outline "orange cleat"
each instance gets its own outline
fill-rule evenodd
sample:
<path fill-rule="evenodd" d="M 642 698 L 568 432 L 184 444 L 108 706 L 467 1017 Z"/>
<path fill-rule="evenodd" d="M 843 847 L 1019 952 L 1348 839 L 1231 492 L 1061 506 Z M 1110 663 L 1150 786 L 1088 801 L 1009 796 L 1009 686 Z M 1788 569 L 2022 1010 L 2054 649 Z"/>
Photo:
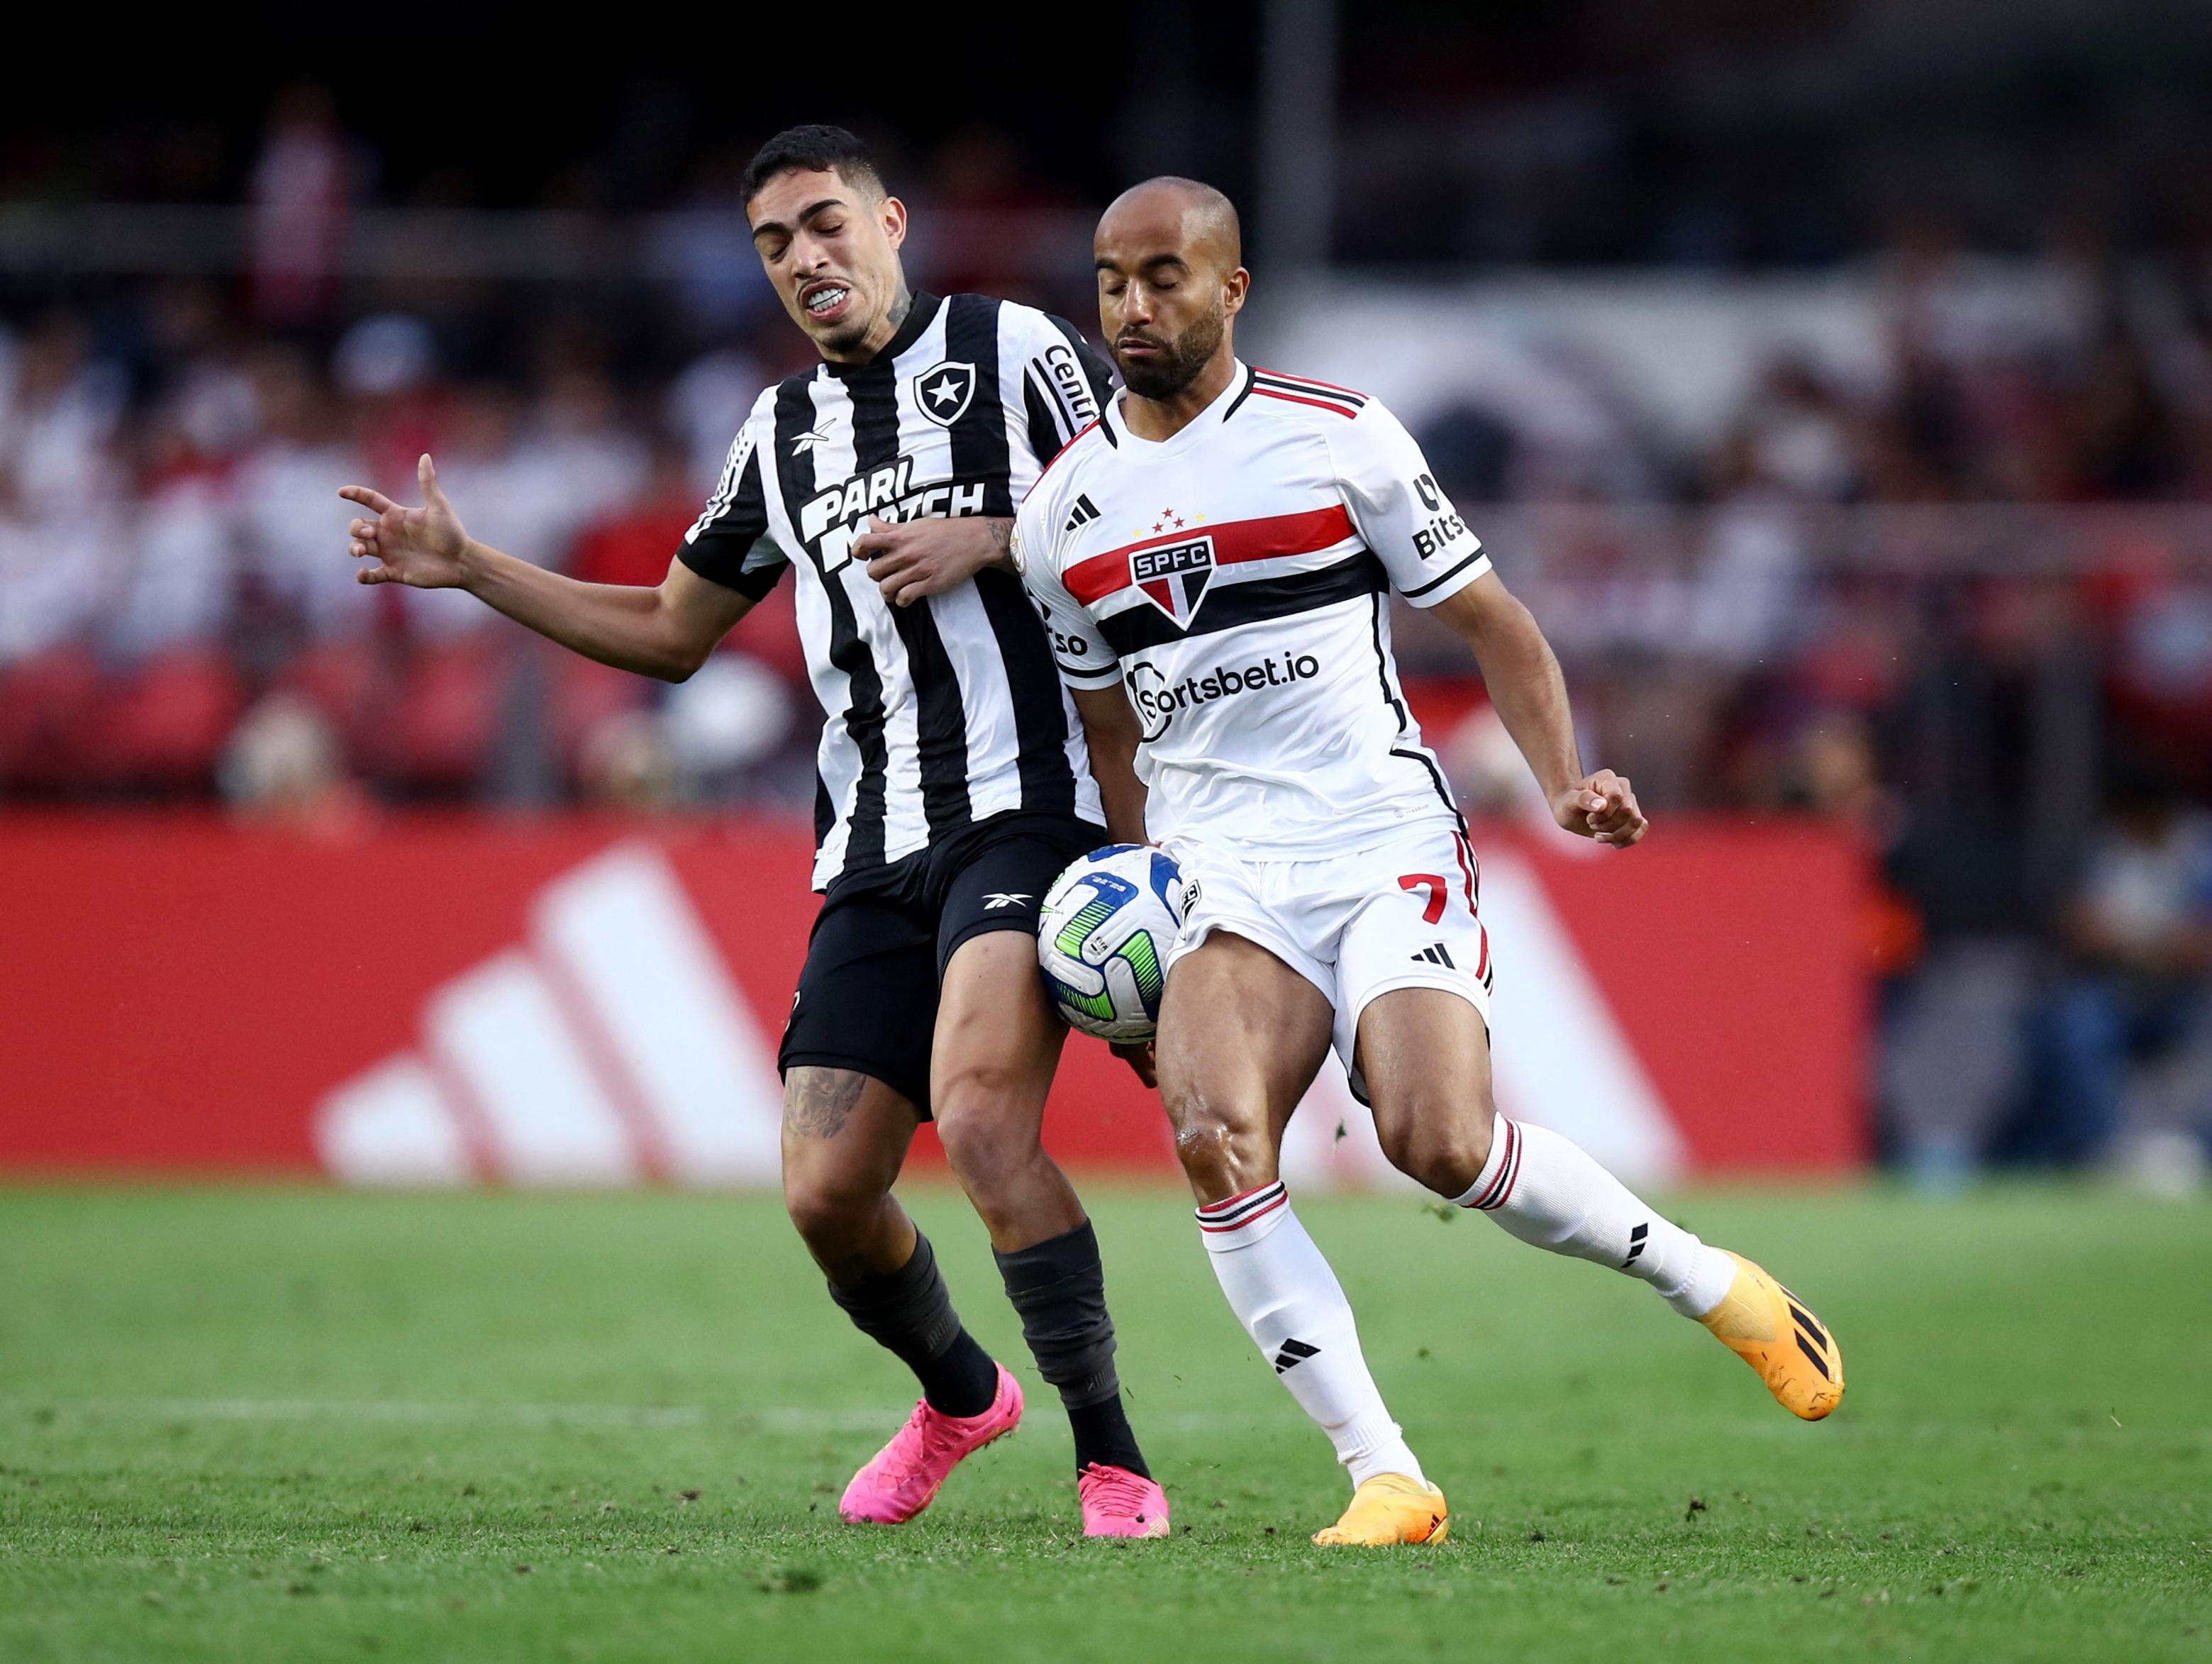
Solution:
<path fill-rule="evenodd" d="M 1442 1543 L 1449 1538 L 1448 1508 L 1442 1492 L 1436 1486 L 1400 1473 L 1378 1474 L 1358 1486 L 1349 1506 L 1336 1524 L 1316 1534 L 1312 1541 L 1318 1546 L 1392 1546 Z"/>
<path fill-rule="evenodd" d="M 1782 1406 L 1803 1420 L 1818 1420 L 1830 1414 L 1844 1395 L 1844 1371 L 1840 1349 L 1831 1333 L 1802 1302 L 1755 1263 L 1731 1252 L 1738 1268 L 1729 1292 L 1713 1310 L 1698 1320 L 1757 1372 Z"/>

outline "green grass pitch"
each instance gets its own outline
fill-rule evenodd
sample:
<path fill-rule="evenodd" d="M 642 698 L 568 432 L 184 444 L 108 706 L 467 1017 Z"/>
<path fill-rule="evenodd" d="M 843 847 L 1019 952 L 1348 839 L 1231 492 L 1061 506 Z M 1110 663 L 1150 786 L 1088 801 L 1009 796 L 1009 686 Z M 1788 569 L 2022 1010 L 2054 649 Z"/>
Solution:
<path fill-rule="evenodd" d="M 773 1199 L 359 1195 L 283 1189 L 0 1192 L 0 1659 L 40 1660 L 1342 1660 L 2212 1659 L 2212 1208 L 2025 1188 L 1934 1205 L 1889 1193 L 1696 1192 L 1674 1204 L 1692 1228 L 1767 1261 L 1832 1321 L 1848 1354 L 1850 1397 L 1826 1424 L 1792 1422 L 1739 1363 L 1635 1283 L 1518 1246 L 1484 1221 L 1395 1199 L 1301 1202 L 1352 1296 L 1376 1375 L 1454 1509 L 1452 1542 L 1432 1550 L 1322 1552 L 1305 1541 L 1347 1494 L 1326 1446 L 1234 1327 L 1176 1193 L 1093 1189 L 1135 1417 L 1176 1514 L 1171 1542 L 1089 1545 L 1079 1538 L 1065 1424 L 1027 1363 L 976 1224 L 954 1193 L 915 1193 L 970 1327 L 1024 1376 L 1031 1406 L 1024 1430 L 963 1467 L 929 1515 L 897 1531 L 841 1527 L 837 1492 L 910 1401 L 901 1375 L 830 1307 Z"/>

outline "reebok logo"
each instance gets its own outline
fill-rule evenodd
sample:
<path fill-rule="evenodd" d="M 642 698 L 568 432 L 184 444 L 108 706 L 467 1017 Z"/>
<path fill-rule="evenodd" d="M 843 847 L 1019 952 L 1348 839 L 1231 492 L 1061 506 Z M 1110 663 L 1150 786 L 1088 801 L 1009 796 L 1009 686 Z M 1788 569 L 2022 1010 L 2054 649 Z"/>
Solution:
<path fill-rule="evenodd" d="M 1318 1354 L 1318 1347 L 1295 1339 L 1286 1339 L 1273 1359 L 1274 1370 L 1279 1375 Z"/>
<path fill-rule="evenodd" d="M 1006 893 L 994 892 L 988 894 L 985 899 L 985 910 L 995 910 L 1015 906 L 1030 900 L 1031 896 L 1027 893 Z"/>
<path fill-rule="evenodd" d="M 1062 528 L 1063 533 L 1072 532 L 1085 525 L 1100 518 L 1100 512 L 1086 494 L 1079 495 L 1073 512 Z"/>

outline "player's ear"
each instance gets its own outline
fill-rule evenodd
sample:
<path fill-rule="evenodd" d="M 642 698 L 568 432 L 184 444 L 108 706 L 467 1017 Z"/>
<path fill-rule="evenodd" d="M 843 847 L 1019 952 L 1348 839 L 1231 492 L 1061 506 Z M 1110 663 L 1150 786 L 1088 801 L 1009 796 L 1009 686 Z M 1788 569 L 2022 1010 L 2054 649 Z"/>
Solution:
<path fill-rule="evenodd" d="M 907 211 L 902 201 L 895 197 L 885 196 L 878 205 L 878 213 L 885 236 L 890 246 L 895 250 L 902 246 L 907 234 L 908 223 Z"/>
<path fill-rule="evenodd" d="M 1226 275 L 1223 281 L 1224 313 L 1232 316 L 1240 312 L 1249 292 L 1250 276 L 1249 271 L 1240 266 Z"/>

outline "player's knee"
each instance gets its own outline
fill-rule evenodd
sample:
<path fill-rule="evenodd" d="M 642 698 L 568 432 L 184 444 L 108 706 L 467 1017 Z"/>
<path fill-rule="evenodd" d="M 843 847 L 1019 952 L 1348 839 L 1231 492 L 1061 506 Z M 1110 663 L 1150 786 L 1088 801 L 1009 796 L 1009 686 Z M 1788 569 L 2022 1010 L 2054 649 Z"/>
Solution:
<path fill-rule="evenodd" d="M 1201 1194 L 1216 1193 L 1224 1183 L 1231 1183 L 1261 1154 L 1258 1119 L 1200 1093 L 1192 1092 L 1170 1102 L 1176 1155 L 1190 1181 Z"/>
<path fill-rule="evenodd" d="M 1474 1184 L 1487 1160 L 1494 1132 L 1495 1113 L 1486 1093 L 1470 1104 L 1462 1095 L 1449 1098 L 1440 1093 L 1436 1099 L 1397 1108 L 1402 1112 L 1377 1115 L 1377 1134 L 1385 1155 L 1394 1166 L 1432 1191 L 1449 1198 L 1462 1195 Z"/>
<path fill-rule="evenodd" d="M 884 1202 L 881 1187 L 854 1175 L 819 1169 L 796 1170 L 786 1169 L 784 1195 L 787 1213 L 797 1230 L 811 1251 L 835 1253 L 842 1245 L 864 1238 Z"/>
<path fill-rule="evenodd" d="M 1041 1151 L 1041 1112 L 1025 1078 L 1019 1071 L 993 1063 L 978 1063 L 941 1076 L 933 1084 L 933 1106 L 939 1137 L 950 1163 L 970 1190 L 1033 1163 Z"/>

